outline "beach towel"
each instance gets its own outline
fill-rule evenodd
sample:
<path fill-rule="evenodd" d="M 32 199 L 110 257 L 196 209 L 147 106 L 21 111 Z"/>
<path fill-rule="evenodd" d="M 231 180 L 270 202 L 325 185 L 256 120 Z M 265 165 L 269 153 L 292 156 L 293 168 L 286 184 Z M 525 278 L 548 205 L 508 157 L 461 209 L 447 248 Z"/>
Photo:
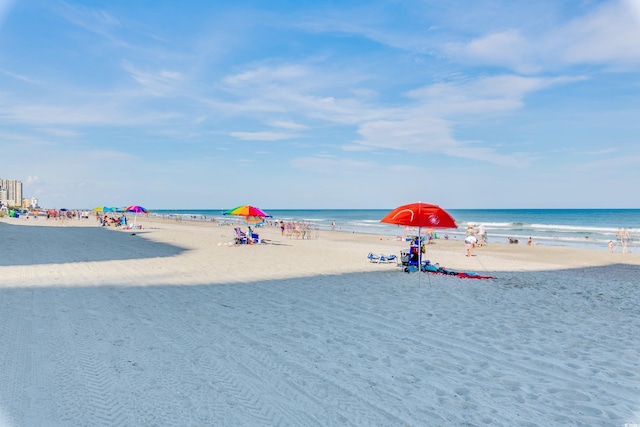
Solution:
<path fill-rule="evenodd" d="M 437 264 L 427 264 L 423 266 L 422 271 L 427 273 L 447 275 L 451 276 L 455 276 L 460 278 L 475 279 L 495 279 L 495 276 L 485 275 L 481 275 L 474 272 L 466 271 L 458 271 L 445 268 L 447 267 L 442 267 Z"/>

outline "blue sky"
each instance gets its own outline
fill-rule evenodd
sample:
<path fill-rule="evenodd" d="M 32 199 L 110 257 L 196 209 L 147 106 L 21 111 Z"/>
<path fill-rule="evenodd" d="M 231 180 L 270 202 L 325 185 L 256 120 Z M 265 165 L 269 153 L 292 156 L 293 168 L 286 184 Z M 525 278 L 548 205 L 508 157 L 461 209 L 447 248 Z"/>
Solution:
<path fill-rule="evenodd" d="M 152 208 L 228 208 L 247 203 L 267 208 L 388 208 L 418 200 L 452 208 L 640 208 L 640 0 L 545 0 L 522 2 L 508 0 L 308 1 L 118 1 L 0 0 L 0 178 L 22 180 L 26 197 L 37 197 L 42 206 L 72 208 L 135 204 Z"/>

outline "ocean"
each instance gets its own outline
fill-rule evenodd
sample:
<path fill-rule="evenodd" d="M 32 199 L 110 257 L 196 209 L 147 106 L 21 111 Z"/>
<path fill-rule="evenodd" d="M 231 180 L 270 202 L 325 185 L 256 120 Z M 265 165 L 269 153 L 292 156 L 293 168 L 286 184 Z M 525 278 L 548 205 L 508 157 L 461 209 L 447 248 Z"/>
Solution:
<path fill-rule="evenodd" d="M 456 220 L 459 229 L 449 230 L 434 230 L 439 237 L 447 236 L 451 239 L 464 237 L 466 229 L 470 225 L 476 228 L 482 224 L 487 232 L 487 244 L 494 242 L 508 243 L 510 237 L 525 245 L 530 236 L 534 244 L 560 246 L 585 247 L 607 249 L 608 241 L 613 241 L 619 251 L 620 242 L 616 234 L 623 229 L 627 229 L 631 238 L 629 245 L 629 252 L 637 252 L 640 247 L 640 209 L 453 209 L 447 210 Z M 320 209 L 296 210 L 263 209 L 273 217 L 267 218 L 264 226 L 269 226 L 272 221 L 300 221 L 309 223 L 321 230 L 330 230 L 334 221 L 336 230 L 346 232 L 401 236 L 415 234 L 417 230 L 407 230 L 403 227 L 381 223 L 380 219 L 393 209 L 334 209 L 324 210 Z M 223 209 L 162 210 L 152 211 L 151 215 L 197 221 L 237 222 L 238 218 L 222 215 Z"/>

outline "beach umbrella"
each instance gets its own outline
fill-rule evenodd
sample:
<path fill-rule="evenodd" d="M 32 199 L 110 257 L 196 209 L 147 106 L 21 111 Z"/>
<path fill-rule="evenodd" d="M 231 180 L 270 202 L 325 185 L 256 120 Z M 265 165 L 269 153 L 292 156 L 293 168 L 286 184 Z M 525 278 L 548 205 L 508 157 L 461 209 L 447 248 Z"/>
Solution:
<path fill-rule="evenodd" d="M 135 226 L 138 212 L 139 213 L 145 213 L 145 214 L 149 212 L 148 209 L 145 208 L 141 206 L 135 205 L 129 205 L 131 206 L 127 206 L 122 210 L 125 212 L 133 212 L 134 214 L 134 226 Z"/>
<path fill-rule="evenodd" d="M 421 228 L 458 228 L 454 218 L 446 211 L 437 205 L 418 202 L 400 206 L 394 209 L 382 218 L 379 222 L 407 226 L 418 227 L 418 238 L 419 244 L 421 247 Z M 422 250 L 419 246 L 419 260 L 418 269 L 421 270 L 422 266 Z"/>
<path fill-rule="evenodd" d="M 260 225 L 264 223 L 264 217 L 256 216 L 247 216 L 243 218 L 243 222 L 248 225 Z"/>
<path fill-rule="evenodd" d="M 254 206 L 248 205 L 242 205 L 237 207 L 223 212 L 223 215 L 231 215 L 242 216 L 246 218 L 249 217 L 260 217 L 258 218 L 272 217 L 269 214 Z"/>
<path fill-rule="evenodd" d="M 263 222 L 265 217 L 271 217 L 271 215 L 254 206 L 248 205 L 242 205 L 237 207 L 223 212 L 223 215 L 232 215 L 239 216 L 243 217 L 243 222 L 248 225 L 257 225 Z"/>
<path fill-rule="evenodd" d="M 116 210 L 116 208 L 105 206 L 99 206 L 97 207 L 92 209 L 93 212 L 115 212 Z"/>
<path fill-rule="evenodd" d="M 126 212 L 141 213 L 148 213 L 148 210 L 141 206 L 135 205 L 131 205 L 124 208 L 125 213 Z"/>
<path fill-rule="evenodd" d="M 386 215 L 380 221 L 386 223 L 406 226 L 434 228 L 458 228 L 454 218 L 446 211 L 437 205 L 418 202 L 397 207 Z"/>

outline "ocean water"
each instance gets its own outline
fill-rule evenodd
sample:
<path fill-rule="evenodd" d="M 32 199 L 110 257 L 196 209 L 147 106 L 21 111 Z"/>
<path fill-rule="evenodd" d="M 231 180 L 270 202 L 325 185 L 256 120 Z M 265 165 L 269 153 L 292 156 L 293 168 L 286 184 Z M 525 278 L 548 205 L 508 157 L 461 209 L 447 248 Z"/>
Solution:
<path fill-rule="evenodd" d="M 447 211 L 456 219 L 458 229 L 435 230 L 439 238 L 447 235 L 451 239 L 461 239 L 469 225 L 476 227 L 483 225 L 487 233 L 487 240 L 489 244 L 493 242 L 507 243 L 509 238 L 517 239 L 524 245 L 530 236 L 535 244 L 578 247 L 594 247 L 606 249 L 609 241 L 613 241 L 619 250 L 619 240 L 616 234 L 622 229 L 628 229 L 631 239 L 629 246 L 630 252 L 637 252 L 640 247 L 640 209 L 452 209 Z M 264 209 L 273 217 L 266 219 L 264 226 L 269 226 L 272 221 L 303 221 L 323 230 L 330 230 L 334 221 L 336 230 L 347 232 L 364 233 L 398 236 L 416 234 L 418 230 L 381 223 L 380 219 L 393 208 L 381 210 L 366 209 L 324 210 L 319 209 L 307 210 L 290 210 Z M 207 210 L 164 210 L 152 211 L 152 215 L 198 221 L 238 222 L 238 218 L 222 215 L 223 209 L 209 209 Z"/>

